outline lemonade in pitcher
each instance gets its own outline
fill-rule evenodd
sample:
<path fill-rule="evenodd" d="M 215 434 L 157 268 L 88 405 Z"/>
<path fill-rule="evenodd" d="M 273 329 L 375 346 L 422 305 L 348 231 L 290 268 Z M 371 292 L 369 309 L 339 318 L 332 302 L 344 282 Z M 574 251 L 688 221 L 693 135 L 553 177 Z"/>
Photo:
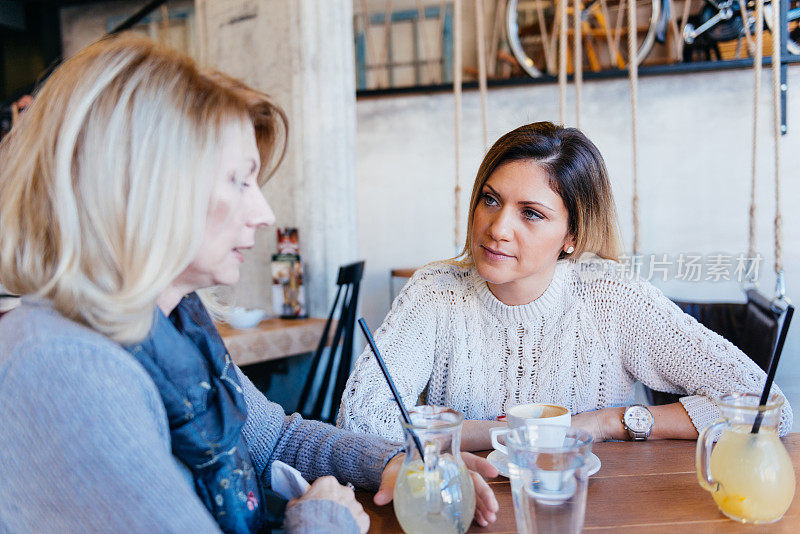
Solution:
<path fill-rule="evenodd" d="M 404 424 L 406 448 L 406 457 L 396 480 L 393 498 L 395 513 L 403 530 L 410 534 L 464 534 L 470 526 L 475 512 L 476 500 L 472 479 L 460 455 L 460 432 L 463 415 L 451 409 L 433 406 L 419 406 L 409 410 L 412 425 Z M 424 453 L 424 460 L 420 453 L 420 447 Z"/>
<path fill-rule="evenodd" d="M 719 405 L 724 419 L 704 430 L 698 440 L 697 459 L 698 477 L 702 486 L 711 493 L 720 510 L 727 516 L 735 520 L 747 523 L 769 523 L 779 520 L 791 505 L 795 489 L 795 476 L 790 458 L 777 433 L 782 401 L 777 394 L 772 396 L 767 405 L 759 407 L 759 397 L 752 394 L 737 394 L 724 396 Z M 758 433 L 752 434 L 753 423 L 759 411 L 764 415 Z M 722 434 L 708 457 L 714 435 L 722 427 Z"/>
<path fill-rule="evenodd" d="M 394 496 L 394 505 L 397 518 L 405 532 L 417 534 L 461 534 L 467 530 L 472 520 L 475 508 L 475 496 L 471 478 L 463 462 L 458 463 L 451 458 L 440 457 L 437 468 L 426 473 L 422 461 L 418 460 L 403 465 L 397 479 Z M 461 494 L 459 498 L 442 500 L 442 490 L 451 491 L 452 489 Z M 430 506 L 427 497 L 429 493 L 440 502 Z"/>

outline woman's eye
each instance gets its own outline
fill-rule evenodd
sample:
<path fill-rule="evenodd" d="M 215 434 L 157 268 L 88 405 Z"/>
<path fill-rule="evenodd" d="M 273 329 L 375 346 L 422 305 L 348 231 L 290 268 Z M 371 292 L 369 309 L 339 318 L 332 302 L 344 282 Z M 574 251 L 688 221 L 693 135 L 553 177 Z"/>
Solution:
<path fill-rule="evenodd" d="M 524 209 L 523 212 L 524 217 L 529 220 L 539 220 L 543 218 L 542 215 L 534 210 L 530 209 Z"/>
<path fill-rule="evenodd" d="M 243 190 L 248 187 L 250 186 L 250 184 L 246 178 L 237 175 L 233 175 L 231 178 L 231 182 L 236 186 Z"/>
<path fill-rule="evenodd" d="M 483 201 L 485 205 L 490 206 L 494 206 L 498 204 L 496 199 L 494 197 L 487 193 L 483 193 Z"/>

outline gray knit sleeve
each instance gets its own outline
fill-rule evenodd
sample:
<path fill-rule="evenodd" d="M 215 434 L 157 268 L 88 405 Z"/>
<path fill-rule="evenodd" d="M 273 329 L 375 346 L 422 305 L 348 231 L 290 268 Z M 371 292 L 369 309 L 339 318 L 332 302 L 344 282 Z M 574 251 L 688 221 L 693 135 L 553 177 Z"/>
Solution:
<path fill-rule="evenodd" d="M 402 449 L 402 445 L 376 437 L 351 433 L 317 421 L 305 420 L 297 413 L 287 417 L 280 406 L 266 399 L 239 370 L 239 377 L 242 382 L 248 409 L 248 419 L 243 431 L 255 469 L 268 485 L 271 462 L 278 459 L 298 469 L 309 482 L 326 475 L 333 475 L 342 483 L 350 482 L 361 488 L 375 490 L 379 487 L 382 471 L 387 462 Z"/>
<path fill-rule="evenodd" d="M 283 527 L 285 534 L 359 534 L 360 530 L 355 520 L 345 506 L 329 500 L 312 499 L 298 502 L 287 510 Z"/>
<path fill-rule="evenodd" d="M 61 336 L 50 333 L 40 333 L 0 356 L 0 459 L 0 532 L 219 532 L 217 525 L 198 498 L 191 483 L 171 454 L 167 422 L 160 396 L 147 375 L 129 355 L 109 342 L 99 342 L 90 336 Z"/>

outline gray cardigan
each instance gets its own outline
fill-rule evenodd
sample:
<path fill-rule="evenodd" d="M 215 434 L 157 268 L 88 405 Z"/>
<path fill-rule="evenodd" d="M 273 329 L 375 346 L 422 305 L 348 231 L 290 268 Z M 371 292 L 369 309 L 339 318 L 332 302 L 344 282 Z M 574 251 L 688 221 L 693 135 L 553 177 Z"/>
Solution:
<path fill-rule="evenodd" d="M 25 298 L 21 306 L 0 319 L 0 532 L 218 532 L 218 527 L 197 496 L 188 470 L 171 454 L 169 423 L 158 391 L 144 369 L 118 345 L 103 336 L 58 314 L 47 301 Z M 248 417 L 243 432 L 255 470 L 268 485 L 272 460 L 279 459 L 297 468 L 310 481 L 327 474 L 367 489 L 377 489 L 385 462 L 399 451 L 399 445 L 379 438 L 349 433 L 319 422 L 303 420 L 298 414 L 286 416 L 280 406 L 267 400 L 239 370 L 248 407 Z M 316 499 L 289 508 L 284 526 L 285 532 L 358 532 L 356 523 L 344 506 Z"/>

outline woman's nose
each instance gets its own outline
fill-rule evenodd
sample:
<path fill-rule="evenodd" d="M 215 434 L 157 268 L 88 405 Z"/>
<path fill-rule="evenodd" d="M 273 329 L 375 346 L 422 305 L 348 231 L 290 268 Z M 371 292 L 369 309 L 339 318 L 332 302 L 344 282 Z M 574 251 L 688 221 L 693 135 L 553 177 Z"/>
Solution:
<path fill-rule="evenodd" d="M 248 222 L 249 226 L 257 227 L 264 226 L 270 226 L 274 224 L 276 219 L 273 211 L 262 192 L 259 190 L 255 196 L 257 197 L 254 202 Z"/>
<path fill-rule="evenodd" d="M 511 239 L 512 233 L 511 223 L 509 210 L 501 209 L 494 214 L 489 226 L 489 236 L 496 241 L 507 241 Z"/>

